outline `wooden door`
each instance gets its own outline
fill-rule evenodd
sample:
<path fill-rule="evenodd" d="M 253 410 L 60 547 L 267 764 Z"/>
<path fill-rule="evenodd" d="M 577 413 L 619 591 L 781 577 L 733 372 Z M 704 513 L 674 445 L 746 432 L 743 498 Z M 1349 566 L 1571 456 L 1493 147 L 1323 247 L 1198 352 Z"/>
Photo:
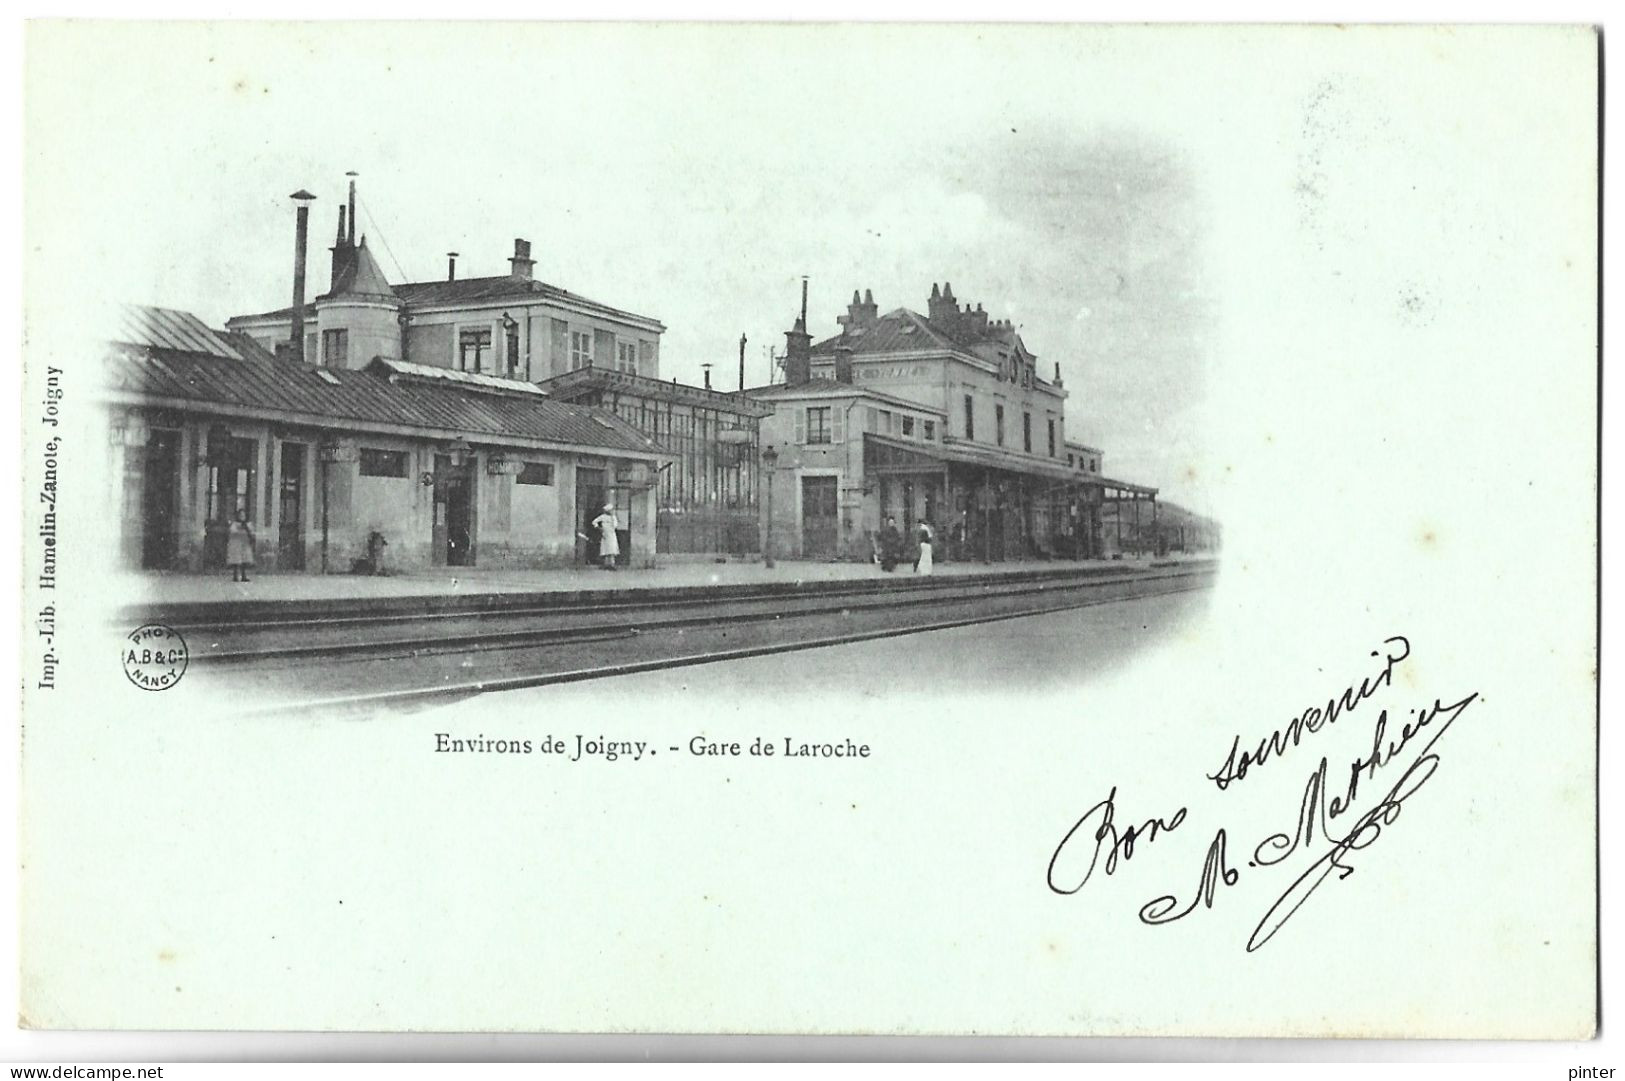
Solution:
<path fill-rule="evenodd" d="M 805 559 L 832 559 L 837 555 L 839 523 L 837 477 L 802 477 L 802 552 Z"/>

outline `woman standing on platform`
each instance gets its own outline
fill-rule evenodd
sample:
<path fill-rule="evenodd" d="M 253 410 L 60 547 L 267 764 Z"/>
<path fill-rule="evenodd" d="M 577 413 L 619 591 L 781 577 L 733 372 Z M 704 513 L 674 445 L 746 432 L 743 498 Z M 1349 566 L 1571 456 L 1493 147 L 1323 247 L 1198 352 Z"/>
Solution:
<path fill-rule="evenodd" d="M 235 518 L 228 526 L 226 549 L 226 561 L 232 568 L 235 582 L 249 582 L 248 574 L 255 561 L 254 553 L 255 537 L 247 522 L 246 510 L 239 510 Z"/>
<path fill-rule="evenodd" d="M 934 532 L 932 528 L 924 518 L 920 518 L 917 523 L 918 555 L 915 564 L 915 573 L 928 576 L 932 574 L 933 562 L 933 546 Z"/>
<path fill-rule="evenodd" d="M 601 514 L 591 523 L 599 532 L 599 552 L 603 568 L 612 571 L 616 569 L 615 563 L 619 554 L 618 529 L 618 521 L 612 504 L 605 504 Z"/>

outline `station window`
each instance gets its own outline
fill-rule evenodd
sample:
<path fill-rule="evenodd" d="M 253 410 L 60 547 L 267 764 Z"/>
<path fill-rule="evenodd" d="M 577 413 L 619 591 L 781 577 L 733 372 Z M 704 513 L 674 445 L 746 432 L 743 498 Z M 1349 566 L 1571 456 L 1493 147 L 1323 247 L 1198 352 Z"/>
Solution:
<path fill-rule="evenodd" d="M 347 329 L 331 329 L 322 331 L 322 364 L 331 367 L 345 367 L 347 363 Z"/>
<path fill-rule="evenodd" d="M 637 347 L 635 342 L 618 342 L 617 347 L 617 369 L 620 371 L 635 374 L 637 373 Z"/>
<path fill-rule="evenodd" d="M 369 448 L 361 448 L 359 452 L 359 469 L 362 476 L 397 478 L 407 477 L 408 456 L 406 452 Z"/>
<path fill-rule="evenodd" d="M 1003 404 L 995 405 L 995 436 L 997 445 L 1003 446 L 1005 442 L 1005 410 Z"/>
<path fill-rule="evenodd" d="M 1055 457 L 1057 453 L 1056 448 L 1056 428 L 1054 419 L 1050 417 L 1047 421 L 1048 449 L 1048 456 Z"/>
<path fill-rule="evenodd" d="M 536 485 L 549 486 L 554 484 L 554 467 L 551 463 L 525 462 L 521 471 L 516 478 L 516 483 L 523 485 Z"/>
<path fill-rule="evenodd" d="M 935 441 L 935 422 L 932 420 L 923 420 L 923 435 L 925 440 L 930 441 Z"/>
<path fill-rule="evenodd" d="M 906 437 L 913 437 L 915 433 L 915 417 L 905 415 L 901 417 L 901 434 Z"/>
<path fill-rule="evenodd" d="M 967 441 L 975 439 L 974 420 L 974 408 L 973 397 L 968 394 L 963 398 L 964 412 L 964 436 Z"/>
<path fill-rule="evenodd" d="M 463 330 L 459 332 L 459 366 L 462 371 L 477 373 L 488 371 L 491 367 L 492 349 L 492 332 L 489 328 Z"/>
<path fill-rule="evenodd" d="M 570 336 L 570 355 L 571 371 L 589 367 L 593 365 L 592 350 L 592 335 L 590 331 L 571 331 Z"/>
<path fill-rule="evenodd" d="M 833 442 L 831 419 L 832 408 L 827 407 L 809 407 L 806 411 L 806 435 L 805 442 L 811 444 L 821 444 Z"/>
<path fill-rule="evenodd" d="M 1031 413 L 1023 412 L 1023 450 L 1027 453 L 1032 453 L 1033 447 L 1032 430 L 1033 430 Z"/>

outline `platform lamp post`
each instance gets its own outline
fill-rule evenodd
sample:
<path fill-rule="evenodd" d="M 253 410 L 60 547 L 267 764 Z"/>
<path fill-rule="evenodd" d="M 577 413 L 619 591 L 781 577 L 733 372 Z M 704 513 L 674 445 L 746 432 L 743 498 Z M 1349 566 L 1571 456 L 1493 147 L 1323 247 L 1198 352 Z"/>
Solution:
<path fill-rule="evenodd" d="M 773 569 L 775 564 L 772 552 L 773 504 L 774 477 L 778 454 L 776 448 L 770 445 L 761 450 L 761 459 L 766 471 L 766 521 L 763 544 L 764 568 Z"/>

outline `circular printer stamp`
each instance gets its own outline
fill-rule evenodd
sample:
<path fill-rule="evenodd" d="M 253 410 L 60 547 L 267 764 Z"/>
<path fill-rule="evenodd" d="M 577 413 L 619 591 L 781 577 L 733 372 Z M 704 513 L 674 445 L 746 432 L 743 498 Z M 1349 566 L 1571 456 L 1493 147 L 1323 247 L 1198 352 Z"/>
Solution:
<path fill-rule="evenodd" d="M 123 647 L 123 664 L 125 673 L 130 682 L 143 690 L 162 691 L 173 687 L 185 673 L 190 658 L 184 638 L 176 630 L 161 624 L 147 624 L 136 629 L 126 637 Z"/>

